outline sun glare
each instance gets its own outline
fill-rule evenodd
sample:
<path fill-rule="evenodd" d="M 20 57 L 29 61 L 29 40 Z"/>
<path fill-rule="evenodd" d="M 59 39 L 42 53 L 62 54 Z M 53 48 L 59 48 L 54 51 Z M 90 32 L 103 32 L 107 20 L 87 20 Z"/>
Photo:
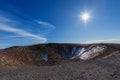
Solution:
<path fill-rule="evenodd" d="M 83 12 L 85 13 L 82 13 L 80 17 L 82 21 L 86 24 L 87 22 L 90 18 L 90 14 L 87 12 Z"/>

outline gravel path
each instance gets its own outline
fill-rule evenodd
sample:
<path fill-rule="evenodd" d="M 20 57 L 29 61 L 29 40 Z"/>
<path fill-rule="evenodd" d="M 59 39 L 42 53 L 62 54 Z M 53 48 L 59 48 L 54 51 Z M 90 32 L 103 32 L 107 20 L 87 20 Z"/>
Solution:
<path fill-rule="evenodd" d="M 72 62 L 60 65 L 48 66 L 33 67 L 29 68 L 10 69 L 0 69 L 0 80 L 120 80 L 120 56 L 112 56 L 112 57 L 105 59 L 100 59 L 94 60 L 83 62 L 78 61 L 74 62 Z"/>

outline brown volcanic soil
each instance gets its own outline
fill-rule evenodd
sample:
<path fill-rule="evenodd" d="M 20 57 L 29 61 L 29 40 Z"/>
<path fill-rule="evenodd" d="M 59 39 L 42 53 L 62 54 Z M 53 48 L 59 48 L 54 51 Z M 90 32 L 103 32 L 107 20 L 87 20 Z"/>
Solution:
<path fill-rule="evenodd" d="M 9 67 L 28 66 L 36 66 L 45 65 L 49 65 L 53 63 L 55 62 L 53 61 L 58 61 L 62 59 L 60 56 L 61 55 L 59 55 L 54 51 L 57 51 L 50 46 L 49 48 L 49 46 L 44 44 L 39 44 L 41 45 L 26 46 L 20 46 L 22 47 L 18 46 L 12 47 L 5 49 L 0 52 L 0 67 L 11 66 Z M 49 56 L 49 61 L 46 62 L 46 61 L 42 59 L 42 57 L 46 52 Z"/>
<path fill-rule="evenodd" d="M 109 48 L 108 49 L 105 54 L 100 55 L 93 59 L 85 61 L 77 60 L 64 60 L 58 55 L 57 55 L 55 50 L 56 46 L 54 44 L 54 46 L 42 44 L 43 45 L 39 45 L 20 47 L 13 47 L 0 51 L 0 67 L 1 65 L 0 72 L 0 80 L 120 80 L 120 45 L 116 44 L 103 44 L 105 45 Z M 42 57 L 41 54 L 43 54 L 47 51 L 49 52 L 50 60 L 47 62 L 43 61 L 41 57 Z M 87 47 L 91 45 L 81 45 Z M 58 63 L 57 65 L 53 65 L 56 64 L 56 60 Z M 63 45 L 65 44 L 60 44 L 60 46 Z M 71 46 L 73 45 L 68 45 Z"/>
<path fill-rule="evenodd" d="M 12 69 L 0 69 L 0 80 L 120 80 L 120 55 L 115 55 L 108 58 L 98 59 L 88 61 L 84 61 L 80 62 L 81 61 L 72 62 L 65 64 L 56 65 L 50 66 L 46 66 L 32 67 Z"/>

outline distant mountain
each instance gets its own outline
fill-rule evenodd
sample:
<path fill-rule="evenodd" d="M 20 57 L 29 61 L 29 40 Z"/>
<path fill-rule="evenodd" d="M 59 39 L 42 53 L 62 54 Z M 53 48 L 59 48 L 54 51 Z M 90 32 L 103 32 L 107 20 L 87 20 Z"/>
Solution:
<path fill-rule="evenodd" d="M 93 59 L 98 59 L 107 58 L 113 55 L 120 54 L 120 44 L 110 44 L 106 43 L 102 44 L 81 44 L 59 43 L 50 43 L 46 44 L 40 44 L 28 46 L 16 46 L 0 50 L 0 67 L 5 67 L 3 66 L 10 67 L 27 66 L 35 66 L 50 65 L 61 64 L 78 60 L 80 61 L 85 60 L 85 61 Z"/>

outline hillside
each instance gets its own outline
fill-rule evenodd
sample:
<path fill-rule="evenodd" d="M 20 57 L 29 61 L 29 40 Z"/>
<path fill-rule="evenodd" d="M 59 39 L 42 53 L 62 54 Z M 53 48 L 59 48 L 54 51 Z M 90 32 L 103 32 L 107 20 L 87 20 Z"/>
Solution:
<path fill-rule="evenodd" d="M 68 44 L 62 43 L 64 44 L 54 43 L 50 43 L 48 44 L 41 44 L 26 46 L 16 46 L 1 50 L 0 53 L 0 67 L 12 67 L 29 66 L 39 66 L 50 65 L 63 64 L 76 61 L 86 61 L 100 58 L 101 59 L 111 57 L 113 55 L 115 55 L 120 54 L 120 44 Z"/>

